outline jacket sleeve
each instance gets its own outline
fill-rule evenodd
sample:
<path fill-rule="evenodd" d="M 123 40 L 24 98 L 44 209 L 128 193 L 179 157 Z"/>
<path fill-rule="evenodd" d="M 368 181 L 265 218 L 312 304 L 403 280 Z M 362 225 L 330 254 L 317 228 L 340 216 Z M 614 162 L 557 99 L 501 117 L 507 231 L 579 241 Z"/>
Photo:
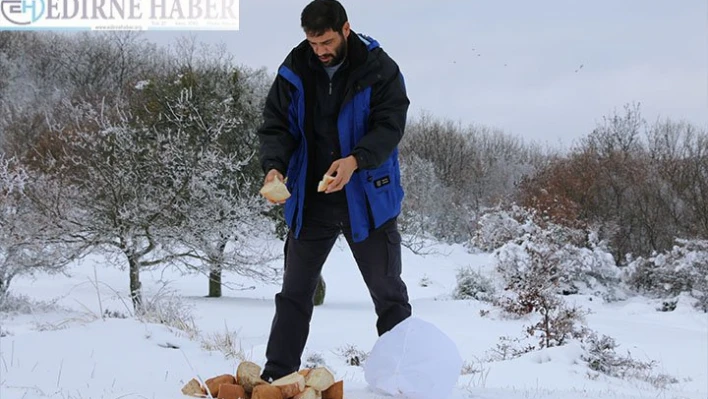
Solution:
<path fill-rule="evenodd" d="M 384 162 L 399 143 L 404 133 L 408 109 L 410 104 L 406 91 L 404 79 L 398 67 L 393 63 L 393 72 L 382 82 L 372 87 L 371 102 L 368 127 L 368 131 L 352 150 L 352 154 L 357 159 L 358 169 L 372 169 L 378 167 Z"/>
<path fill-rule="evenodd" d="M 289 109 L 291 100 L 290 85 L 285 79 L 277 75 L 267 95 L 263 113 L 263 123 L 258 132 L 260 147 L 260 161 L 261 167 L 266 174 L 270 169 L 275 169 L 285 176 L 291 155 L 297 146 L 297 141 L 289 130 Z"/>

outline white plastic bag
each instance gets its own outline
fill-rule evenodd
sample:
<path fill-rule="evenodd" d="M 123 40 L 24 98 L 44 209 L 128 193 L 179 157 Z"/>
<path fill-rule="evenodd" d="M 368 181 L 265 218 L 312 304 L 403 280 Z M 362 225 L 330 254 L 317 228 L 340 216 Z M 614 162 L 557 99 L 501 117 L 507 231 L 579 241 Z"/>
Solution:
<path fill-rule="evenodd" d="M 399 398 L 414 399 L 445 399 L 450 397 L 460 375 L 463 362 L 456 345 L 449 337 L 431 323 L 411 316 L 380 337 L 372 349 L 364 364 L 365 380 L 374 391 Z"/>

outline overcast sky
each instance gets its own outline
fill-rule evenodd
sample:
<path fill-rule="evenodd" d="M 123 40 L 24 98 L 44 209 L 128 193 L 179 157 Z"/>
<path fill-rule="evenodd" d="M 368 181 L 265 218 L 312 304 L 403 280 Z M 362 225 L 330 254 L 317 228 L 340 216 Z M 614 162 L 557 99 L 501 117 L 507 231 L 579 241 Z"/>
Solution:
<path fill-rule="evenodd" d="M 708 5 L 706 0 L 514 0 L 343 0 L 353 29 L 376 38 L 400 66 L 405 75 L 411 101 L 411 115 L 416 116 L 422 110 L 466 124 L 481 124 L 502 129 L 525 139 L 556 145 L 566 145 L 590 132 L 602 117 L 630 102 L 641 102 L 643 115 L 651 121 L 660 116 L 686 120 L 708 128 Z M 236 32 L 196 32 L 199 40 L 211 43 L 224 42 L 240 63 L 275 71 L 287 52 L 304 38 L 299 22 L 300 13 L 308 0 L 240 0 L 240 30 Z M 149 32 L 147 37 L 164 45 L 183 33 Z"/>

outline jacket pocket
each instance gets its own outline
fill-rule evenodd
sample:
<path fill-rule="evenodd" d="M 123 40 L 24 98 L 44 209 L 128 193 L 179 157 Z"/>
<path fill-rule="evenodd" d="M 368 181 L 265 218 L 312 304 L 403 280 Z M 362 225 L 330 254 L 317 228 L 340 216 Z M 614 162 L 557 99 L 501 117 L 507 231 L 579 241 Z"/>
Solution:
<path fill-rule="evenodd" d="M 371 210 L 374 220 L 377 225 L 381 224 L 395 215 L 399 206 L 399 201 L 397 189 L 398 181 L 391 163 L 387 161 L 385 164 L 376 169 L 363 171 L 361 176 L 366 195 L 371 206 Z"/>

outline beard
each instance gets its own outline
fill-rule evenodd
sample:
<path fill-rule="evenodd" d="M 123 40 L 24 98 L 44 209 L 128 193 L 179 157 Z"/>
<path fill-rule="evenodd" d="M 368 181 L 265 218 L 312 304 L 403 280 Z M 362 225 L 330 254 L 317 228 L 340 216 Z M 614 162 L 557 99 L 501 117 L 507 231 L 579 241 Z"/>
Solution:
<path fill-rule="evenodd" d="M 323 65 L 327 67 L 337 65 L 344 60 L 347 54 L 347 41 L 344 37 L 340 44 L 335 50 L 334 54 L 330 53 L 325 54 L 322 56 L 328 56 L 330 57 L 328 61 L 323 61 L 320 59 Z"/>

